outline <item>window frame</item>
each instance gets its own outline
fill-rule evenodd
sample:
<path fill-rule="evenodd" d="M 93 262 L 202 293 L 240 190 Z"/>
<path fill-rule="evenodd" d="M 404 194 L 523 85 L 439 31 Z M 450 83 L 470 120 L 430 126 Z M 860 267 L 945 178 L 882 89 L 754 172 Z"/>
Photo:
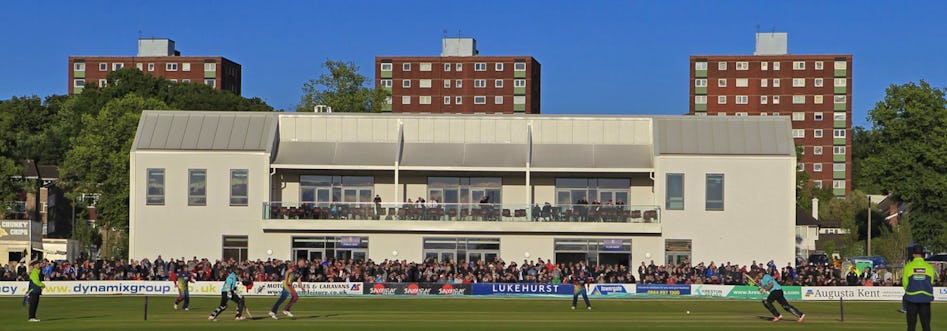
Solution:
<path fill-rule="evenodd" d="M 402 96 L 402 100 L 401 104 L 404 105 L 410 105 L 411 103 L 411 96 Z"/>
<path fill-rule="evenodd" d="M 229 185 L 230 201 L 229 206 L 249 206 L 249 169 L 230 169 L 230 180 Z M 244 190 L 244 195 L 235 194 L 235 191 L 239 189 L 239 183 L 235 183 L 235 179 L 240 178 L 237 176 L 239 173 L 243 173 L 245 182 L 243 190 Z M 240 199 L 244 199 L 242 203 Z"/>
<path fill-rule="evenodd" d="M 504 71 L 504 63 L 495 63 L 495 71 L 500 72 Z"/>
<path fill-rule="evenodd" d="M 719 61 L 717 70 L 720 71 L 726 71 L 727 69 L 727 62 L 725 61 Z"/>
<path fill-rule="evenodd" d="M 725 187 L 726 189 L 725 180 L 725 175 L 722 173 L 707 173 L 705 176 L 705 211 L 725 211 Z M 712 177 L 719 177 L 720 179 L 719 187 L 720 193 L 719 191 L 720 199 L 718 200 L 710 200 L 711 191 L 711 185 L 710 181 Z M 719 203 L 719 207 L 712 207 L 710 203 Z"/>
<path fill-rule="evenodd" d="M 495 79 L 495 82 L 494 87 L 497 88 L 503 88 L 503 79 Z"/>
<path fill-rule="evenodd" d="M 483 71 L 487 71 L 487 67 L 485 62 L 478 62 L 476 63 L 475 64 L 474 71 L 479 71 L 477 72 Z"/>
<path fill-rule="evenodd" d="M 487 103 L 486 100 L 486 96 L 475 96 L 473 97 L 474 101 L 474 104 L 477 105 L 484 105 Z M 479 102 L 478 100 L 479 98 Z"/>
<path fill-rule="evenodd" d="M 411 80 L 409 79 L 402 79 L 402 88 L 411 88 Z"/>
<path fill-rule="evenodd" d="M 666 185 L 665 188 L 665 210 L 684 210 L 685 208 L 686 197 L 685 193 L 686 188 L 685 181 L 686 175 L 683 173 L 666 173 L 665 180 Z M 671 186 L 672 181 L 671 176 L 675 177 L 679 177 L 679 189 L 680 193 L 679 197 L 673 196 Z"/>
<path fill-rule="evenodd" d="M 514 62 L 514 71 L 526 71 L 527 67 L 527 66 L 526 62 Z"/>
<path fill-rule="evenodd" d="M 412 70 L 412 66 L 411 63 L 407 62 L 409 63 L 403 63 L 402 66 L 402 71 L 405 72 L 409 72 Z"/>
<path fill-rule="evenodd" d="M 748 104 L 748 96 L 746 95 L 739 95 L 735 96 L 735 104 Z"/>
<path fill-rule="evenodd" d="M 494 104 L 499 105 L 505 104 L 504 103 L 504 97 L 502 96 L 494 96 Z"/>
<path fill-rule="evenodd" d="M 727 96 L 723 95 L 717 97 L 717 104 L 727 104 Z"/>
<path fill-rule="evenodd" d="M 178 63 L 172 63 L 168 62 L 170 63 L 166 63 L 166 67 L 165 71 L 175 72 L 178 71 L 179 68 Z"/>
<path fill-rule="evenodd" d="M 806 62 L 804 61 L 793 61 L 793 70 L 805 70 L 806 66 Z"/>
<path fill-rule="evenodd" d="M 742 71 L 743 71 L 749 70 L 749 62 L 745 61 L 737 61 L 739 62 L 735 62 L 735 70 Z"/>
<path fill-rule="evenodd" d="M 147 168 L 146 171 L 146 205 L 153 206 L 161 206 L 165 205 L 166 199 L 166 172 L 164 168 Z M 155 190 L 160 190 L 160 192 L 152 193 L 152 180 L 156 174 L 160 176 L 160 183 L 155 183 Z"/>
<path fill-rule="evenodd" d="M 382 62 L 384 63 L 380 63 L 380 71 L 388 72 L 393 71 L 393 63 L 387 62 Z"/>
<path fill-rule="evenodd" d="M 187 192 L 188 206 L 207 206 L 207 168 L 190 168 L 188 171 L 188 188 Z M 196 184 L 194 175 L 202 174 L 203 178 L 199 183 L 203 184 L 201 189 L 200 187 L 200 195 L 195 190 L 195 186 Z"/>

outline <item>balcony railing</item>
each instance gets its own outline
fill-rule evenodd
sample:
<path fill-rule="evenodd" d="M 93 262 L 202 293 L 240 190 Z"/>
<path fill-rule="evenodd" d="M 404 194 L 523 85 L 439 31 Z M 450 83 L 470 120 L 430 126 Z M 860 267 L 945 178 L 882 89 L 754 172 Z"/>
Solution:
<path fill-rule="evenodd" d="M 520 222 L 602 222 L 625 223 L 660 223 L 661 211 L 657 205 L 604 205 L 596 204 L 566 205 L 534 205 L 490 203 L 428 203 L 424 204 L 408 203 L 335 203 L 313 202 L 263 202 L 263 218 L 270 220 L 368 220 L 391 221 L 433 221 Z"/>

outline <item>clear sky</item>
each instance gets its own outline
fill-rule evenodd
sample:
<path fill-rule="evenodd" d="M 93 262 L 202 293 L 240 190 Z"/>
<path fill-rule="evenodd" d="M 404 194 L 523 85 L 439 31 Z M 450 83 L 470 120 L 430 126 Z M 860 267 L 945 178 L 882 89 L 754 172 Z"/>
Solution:
<path fill-rule="evenodd" d="M 372 64 L 376 55 L 439 55 L 443 33 L 476 37 L 481 55 L 532 55 L 542 63 L 542 112 L 548 114 L 682 114 L 688 111 L 688 56 L 699 54 L 752 54 L 756 30 L 789 32 L 789 52 L 799 54 L 853 54 L 853 97 L 855 125 L 864 125 L 868 110 L 882 98 L 886 86 L 924 79 L 936 86 L 947 87 L 947 19 L 947 1 L 528 1 L 260 1 L 216 0 L 165 1 L 6 1 L 0 2 L 0 99 L 23 95 L 66 94 L 69 55 L 135 55 L 138 36 L 172 38 L 183 55 L 222 55 L 243 65 L 243 96 L 259 96 L 276 108 L 293 109 L 305 81 L 320 75 L 320 64 L 326 59 L 354 61 L 368 78 L 373 78 Z"/>

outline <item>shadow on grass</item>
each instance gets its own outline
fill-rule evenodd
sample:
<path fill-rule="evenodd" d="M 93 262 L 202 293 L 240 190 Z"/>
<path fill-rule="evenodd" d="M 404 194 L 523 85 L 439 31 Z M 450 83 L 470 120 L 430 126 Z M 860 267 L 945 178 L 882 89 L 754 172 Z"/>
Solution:
<path fill-rule="evenodd" d="M 43 318 L 42 321 L 52 321 L 67 320 L 88 319 L 100 318 L 107 317 L 104 315 L 99 315 L 95 316 L 90 316 L 70 317 L 46 318 Z"/>

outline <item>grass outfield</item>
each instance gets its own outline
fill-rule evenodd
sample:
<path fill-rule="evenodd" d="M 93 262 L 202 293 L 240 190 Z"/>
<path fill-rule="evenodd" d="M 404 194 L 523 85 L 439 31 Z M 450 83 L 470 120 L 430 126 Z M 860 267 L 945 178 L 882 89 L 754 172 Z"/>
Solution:
<path fill-rule="evenodd" d="M 685 330 L 755 330 L 788 329 L 831 330 L 904 330 L 904 315 L 895 311 L 900 307 L 898 302 L 847 302 L 845 306 L 845 323 L 839 322 L 839 304 L 835 302 L 791 302 L 807 314 L 806 322 L 801 324 L 792 319 L 772 324 L 765 309 L 758 301 L 609 299 L 593 300 L 593 310 L 569 310 L 569 299 L 487 298 L 322 298 L 302 297 L 293 309 L 296 317 L 272 320 L 265 315 L 276 298 L 250 298 L 248 304 L 254 319 L 234 322 L 234 305 L 230 306 L 215 323 L 206 319 L 220 299 L 208 297 L 192 298 L 190 311 L 172 311 L 173 297 L 149 297 L 148 321 L 143 321 L 143 297 L 62 297 L 42 296 L 38 316 L 42 323 L 26 322 L 27 311 L 19 298 L 0 298 L 0 325 L 3 330 L 142 330 L 165 329 L 187 330 L 208 329 L 247 330 L 301 330 L 312 326 L 324 330 L 425 330 L 440 329 L 461 330 L 519 330 L 528 329 L 559 330 Z M 933 304 L 933 329 L 947 329 L 947 304 Z"/>

